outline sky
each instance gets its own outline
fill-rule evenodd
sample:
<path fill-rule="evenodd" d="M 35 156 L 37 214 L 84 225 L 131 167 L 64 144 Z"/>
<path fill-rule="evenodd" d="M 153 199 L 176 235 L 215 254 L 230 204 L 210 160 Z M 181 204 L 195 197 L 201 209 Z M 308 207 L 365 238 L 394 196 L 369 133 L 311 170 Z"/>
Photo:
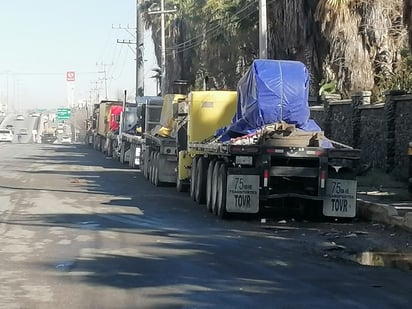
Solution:
<path fill-rule="evenodd" d="M 15 0 L 11 1 L 1 0 L 0 8 L 0 109 L 23 111 L 36 108 L 46 109 L 82 104 L 87 101 L 94 103 L 106 97 L 106 88 L 108 99 L 116 99 L 126 90 L 130 97 L 134 98 L 135 88 L 135 45 L 121 44 L 116 41 L 135 41 L 134 36 L 136 20 L 136 0 Z M 155 84 L 152 69 L 158 67 L 154 59 L 154 54 L 149 31 L 145 35 L 144 57 L 145 63 L 145 95 L 155 95 Z M 66 72 L 75 72 L 75 82 L 66 82 Z"/>

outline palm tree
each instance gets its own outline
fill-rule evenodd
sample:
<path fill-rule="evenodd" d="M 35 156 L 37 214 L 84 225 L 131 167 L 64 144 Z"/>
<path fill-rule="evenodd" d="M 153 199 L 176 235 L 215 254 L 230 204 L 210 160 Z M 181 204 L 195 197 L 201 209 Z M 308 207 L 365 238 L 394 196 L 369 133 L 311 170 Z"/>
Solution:
<path fill-rule="evenodd" d="M 412 52 L 412 0 L 404 0 L 404 22 L 408 29 L 409 33 L 409 45 Z"/>
<path fill-rule="evenodd" d="M 401 25 L 403 1 L 399 0 L 388 1 L 384 0 L 319 0 L 315 14 L 315 18 L 320 24 L 322 33 L 330 45 L 328 55 L 323 64 L 324 72 L 333 73 L 327 78 L 336 80 L 338 90 L 347 95 L 354 91 L 361 90 L 371 90 L 375 85 L 375 76 L 388 76 L 394 72 L 395 65 L 400 56 L 399 52 L 405 44 L 405 28 Z"/>
<path fill-rule="evenodd" d="M 335 84 L 338 92 L 347 96 L 358 90 L 371 90 L 384 80 L 395 73 L 400 57 L 400 51 L 406 44 L 406 29 L 402 21 L 409 26 L 409 35 L 411 35 L 411 0 L 278 0 L 268 2 L 269 38 L 268 54 L 270 58 L 300 60 L 306 64 L 311 75 L 311 94 L 316 95 L 322 84 Z M 187 79 L 199 89 L 204 77 L 208 76 L 214 87 L 234 89 L 238 80 L 253 59 L 257 57 L 258 43 L 258 15 L 257 0 L 234 0 L 230 1 L 210 0 L 166 0 L 169 4 L 177 6 L 178 12 L 167 17 L 167 61 L 168 83 L 176 79 Z M 160 30 L 158 18 L 146 15 L 146 22 L 152 26 L 155 45 L 159 46 Z M 148 8 L 160 0 L 143 0 Z M 156 48 L 159 57 L 160 48 Z"/>
<path fill-rule="evenodd" d="M 167 84 L 166 89 L 171 90 L 172 81 L 178 79 L 188 80 L 194 87 L 199 88 L 203 83 L 203 77 L 208 76 L 215 88 L 235 88 L 237 81 L 256 54 L 257 38 L 257 30 L 255 26 L 257 22 L 257 3 L 252 0 L 221 1 L 215 0 L 167 0 L 168 4 L 177 8 L 177 12 L 167 18 L 166 34 L 167 40 L 167 56 L 166 60 L 167 66 Z M 159 5 L 159 0 L 146 0 L 140 5 L 144 11 L 144 17 L 147 27 L 153 27 L 153 38 L 156 46 L 160 47 L 160 23 L 158 18 L 148 14 L 148 9 Z M 160 48 L 157 48 L 157 58 L 160 59 Z"/>

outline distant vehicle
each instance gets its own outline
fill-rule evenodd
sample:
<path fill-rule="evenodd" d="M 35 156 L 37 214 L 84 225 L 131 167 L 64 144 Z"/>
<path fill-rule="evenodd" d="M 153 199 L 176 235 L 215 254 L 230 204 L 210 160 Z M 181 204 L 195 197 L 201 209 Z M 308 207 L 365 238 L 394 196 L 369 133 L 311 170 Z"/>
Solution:
<path fill-rule="evenodd" d="M 64 128 L 64 124 L 62 123 L 58 123 L 57 126 L 57 128 L 62 129 Z"/>
<path fill-rule="evenodd" d="M 11 130 L 5 129 L 0 129 L 0 142 L 12 142 L 13 138 L 13 134 Z"/>
<path fill-rule="evenodd" d="M 14 127 L 13 125 L 9 124 L 4 127 L 7 129 L 13 131 Z"/>
<path fill-rule="evenodd" d="M 20 114 L 16 116 L 15 120 L 21 121 L 24 120 L 24 116 Z"/>
<path fill-rule="evenodd" d="M 31 117 L 38 117 L 41 115 L 38 113 L 33 113 L 32 112 Z"/>
<path fill-rule="evenodd" d="M 22 128 L 19 130 L 19 134 L 22 135 L 27 135 L 28 134 L 28 130 L 26 128 Z"/>
<path fill-rule="evenodd" d="M 61 143 L 64 144 L 71 144 L 72 142 L 71 137 L 67 136 L 63 136 L 61 140 Z"/>

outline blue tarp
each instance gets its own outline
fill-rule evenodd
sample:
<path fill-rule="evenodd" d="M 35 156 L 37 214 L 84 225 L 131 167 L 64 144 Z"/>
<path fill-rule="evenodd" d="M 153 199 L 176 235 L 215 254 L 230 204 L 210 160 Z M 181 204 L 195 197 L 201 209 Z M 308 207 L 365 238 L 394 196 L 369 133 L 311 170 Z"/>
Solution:
<path fill-rule="evenodd" d="M 238 98 L 237 111 L 229 127 L 221 130 L 224 134 L 221 140 L 227 140 L 232 137 L 237 137 L 253 133 L 258 129 L 266 125 L 281 121 L 291 124 L 295 124 L 297 128 L 307 131 L 322 131 L 315 121 L 309 119 L 310 113 L 308 102 L 309 90 L 309 74 L 307 69 L 303 63 L 296 61 L 259 59 L 254 61 L 248 71 L 240 80 L 238 84 Z"/>

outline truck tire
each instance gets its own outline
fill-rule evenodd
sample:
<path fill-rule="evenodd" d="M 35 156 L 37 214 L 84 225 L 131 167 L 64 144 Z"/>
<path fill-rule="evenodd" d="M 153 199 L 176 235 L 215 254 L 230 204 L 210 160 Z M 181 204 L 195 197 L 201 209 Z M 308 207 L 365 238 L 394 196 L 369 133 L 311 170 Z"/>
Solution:
<path fill-rule="evenodd" d="M 195 197 L 195 198 L 198 204 L 202 205 L 206 203 L 206 192 L 207 174 L 208 162 L 207 158 L 201 157 L 198 160 L 197 164 L 196 175 Z"/>
<path fill-rule="evenodd" d="M 135 161 L 136 151 L 135 147 L 132 146 L 131 145 L 130 150 L 129 167 L 133 169 L 135 168 Z"/>
<path fill-rule="evenodd" d="M 223 164 L 221 164 L 219 169 L 217 185 L 217 195 L 216 200 L 217 212 L 217 216 L 222 219 L 228 218 L 228 214 L 226 210 L 226 202 L 227 180 L 227 167 Z"/>
<path fill-rule="evenodd" d="M 154 156 L 154 152 L 151 152 L 150 155 L 148 167 L 149 179 L 152 184 L 153 182 L 153 166 Z"/>
<path fill-rule="evenodd" d="M 159 164 L 160 158 L 159 160 L 160 154 L 161 153 L 156 153 L 154 156 L 154 185 L 157 186 L 161 186 L 162 183 L 160 182 L 159 177 Z"/>
<path fill-rule="evenodd" d="M 214 166 L 212 176 L 212 187 L 211 202 L 212 210 L 213 214 L 217 215 L 217 202 L 218 186 L 219 170 L 222 163 L 218 161 Z"/>
<path fill-rule="evenodd" d="M 153 156 L 152 160 L 153 158 L 152 165 L 152 172 L 151 170 L 152 176 L 152 184 L 155 185 L 156 181 L 156 168 L 157 156 L 157 152 L 154 152 Z"/>
<path fill-rule="evenodd" d="M 179 192 L 188 192 L 189 190 L 189 185 L 181 180 L 180 180 L 178 176 L 177 175 L 176 184 L 176 190 Z"/>
<path fill-rule="evenodd" d="M 192 201 L 196 201 L 195 191 L 196 189 L 197 167 L 197 163 L 198 159 L 199 158 L 195 157 L 192 162 L 191 169 L 190 188 L 190 197 L 194 200 Z"/>
<path fill-rule="evenodd" d="M 125 149 L 123 146 L 120 150 L 120 156 L 119 160 L 121 164 L 125 164 Z"/>
<path fill-rule="evenodd" d="M 211 212 L 213 211 L 212 204 L 213 203 L 212 198 L 212 182 L 213 170 L 216 163 L 216 160 L 213 160 L 209 162 L 209 163 L 207 171 L 206 192 L 206 207 L 209 212 Z"/>
<path fill-rule="evenodd" d="M 143 174 L 146 179 L 149 180 L 149 154 L 147 154 L 147 151 L 143 153 L 143 166 L 140 167 L 143 169 Z"/>

